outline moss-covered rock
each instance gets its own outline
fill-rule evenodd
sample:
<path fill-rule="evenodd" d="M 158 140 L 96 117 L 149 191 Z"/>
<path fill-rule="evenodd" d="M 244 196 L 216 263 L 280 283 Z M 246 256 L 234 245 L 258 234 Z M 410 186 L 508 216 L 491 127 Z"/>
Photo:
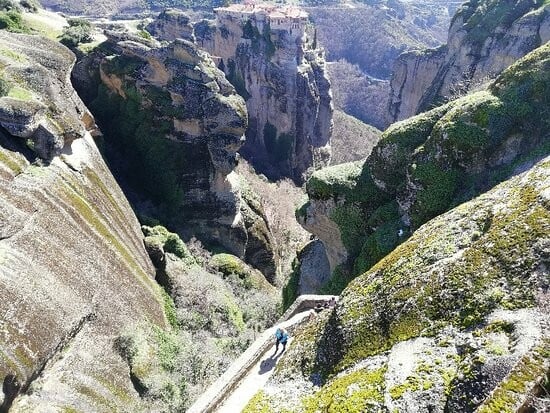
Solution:
<path fill-rule="evenodd" d="M 518 394 L 509 403 L 514 406 L 529 389 L 529 385 L 546 374 L 546 367 L 523 369 L 524 357 L 532 359 L 531 349 L 545 348 L 548 332 L 544 329 L 545 311 L 544 292 L 548 288 L 547 257 L 550 228 L 549 189 L 550 161 L 548 157 L 525 173 L 510 179 L 484 194 L 447 212 L 423 225 L 409 239 L 380 261 L 369 271 L 351 282 L 341 295 L 337 307 L 297 333 L 292 346 L 282 360 L 268 390 L 273 404 L 286 406 L 281 397 L 285 381 L 295 378 L 317 382 L 321 385 L 319 392 L 305 391 L 301 393 L 305 403 L 313 402 L 322 411 L 331 411 L 329 405 L 320 406 L 323 394 L 331 394 L 332 403 L 344 402 L 354 392 L 347 386 L 336 386 L 340 379 L 363 366 L 388 358 L 388 371 L 376 394 L 365 394 L 362 402 L 400 411 L 441 411 L 445 410 L 470 412 L 487 399 L 487 405 L 507 406 L 491 401 L 511 387 L 505 383 L 515 381 Z M 524 371 L 519 380 L 513 379 L 516 370 Z"/>
<path fill-rule="evenodd" d="M 320 203 L 332 206 L 325 209 L 327 217 L 338 226 L 340 239 L 345 247 L 349 266 L 354 268 L 351 274 L 357 274 L 368 269 L 428 220 L 473 197 L 535 162 L 549 152 L 548 140 L 550 97 L 550 46 L 547 44 L 534 51 L 503 72 L 486 90 L 469 95 L 428 112 L 395 124 L 389 128 L 360 169 L 358 164 L 339 165 L 316 172 L 307 184 L 310 201 L 301 214 L 304 225 L 328 245 L 335 243 L 314 224 L 321 219 L 311 215 L 323 213 Z"/>

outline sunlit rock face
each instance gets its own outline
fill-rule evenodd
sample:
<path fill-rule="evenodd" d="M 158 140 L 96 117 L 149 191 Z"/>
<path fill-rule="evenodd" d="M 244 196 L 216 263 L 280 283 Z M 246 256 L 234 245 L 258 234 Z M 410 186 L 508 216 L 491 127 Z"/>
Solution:
<path fill-rule="evenodd" d="M 139 224 L 129 204 L 102 158 L 89 132 L 94 128 L 93 120 L 71 86 L 69 79 L 75 56 L 56 42 L 29 35 L 10 34 L 2 31 L 0 35 L 0 49 L 10 51 L 0 56 L 3 68 L 2 78 L 8 85 L 7 97 L 3 97 L 0 136 L 0 247 L 0 380 L 3 384 L 0 399 L 1 410 L 20 411 L 73 410 L 82 411 L 107 411 L 102 401 L 108 400 L 110 408 L 139 410 L 142 402 L 130 379 L 125 361 L 114 349 L 113 338 L 137 323 L 150 323 L 158 328 L 166 327 L 159 290 L 153 279 L 154 269 L 144 248 Z"/>
<path fill-rule="evenodd" d="M 465 3 L 457 12 L 452 20 L 446 45 L 439 48 L 407 52 L 401 55 L 395 64 L 391 83 L 391 92 L 388 116 L 388 123 L 405 119 L 416 114 L 430 109 L 445 101 L 462 95 L 471 90 L 481 87 L 518 59 L 550 40 L 550 7 L 541 0 L 534 1 L 526 0 L 513 3 L 482 1 Z"/>
<path fill-rule="evenodd" d="M 209 52 L 234 86 L 239 94 L 245 98 L 250 122 L 246 135 L 247 139 L 240 152 L 252 162 L 260 171 L 273 178 L 288 176 L 299 182 L 313 169 L 326 165 L 330 158 L 330 142 L 333 108 L 329 81 L 327 77 L 323 52 L 318 47 L 314 30 L 307 26 L 307 14 L 300 9 L 288 7 L 231 5 L 233 6 L 216 9 L 216 21 L 201 21 L 195 25 L 195 35 L 198 45 Z"/>
<path fill-rule="evenodd" d="M 103 127 L 110 145 L 117 148 L 131 174 L 133 186 L 158 205 L 166 221 L 181 234 L 188 237 L 195 236 L 207 242 L 216 242 L 262 271 L 267 278 L 274 281 L 276 265 L 272 249 L 272 238 L 260 204 L 255 205 L 241 192 L 241 179 L 233 170 L 237 163 L 237 153 L 244 141 L 244 133 L 247 126 L 247 111 L 245 103 L 205 51 L 199 50 L 193 43 L 183 39 L 178 39 L 162 47 L 155 40 L 144 40 L 123 32 L 108 32 L 107 55 L 98 53 L 82 61 L 78 77 L 99 78 L 96 91 L 89 94 L 91 107 Z M 98 65 L 100 70 L 94 75 L 93 69 Z M 86 67 L 93 72 L 87 73 Z"/>

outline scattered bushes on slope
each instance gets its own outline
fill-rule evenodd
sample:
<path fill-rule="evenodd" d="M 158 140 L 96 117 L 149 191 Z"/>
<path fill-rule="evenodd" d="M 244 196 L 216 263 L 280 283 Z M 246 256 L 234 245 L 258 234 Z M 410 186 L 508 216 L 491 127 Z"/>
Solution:
<path fill-rule="evenodd" d="M 2 0 L 0 3 L 0 29 L 6 30 L 11 32 L 20 33 L 28 33 L 31 31 L 24 22 L 19 5 L 9 0 Z"/>
<path fill-rule="evenodd" d="M 115 346 L 121 356 L 127 361 L 135 387 L 152 411 L 184 411 L 249 345 L 255 338 L 256 333 L 272 325 L 279 313 L 277 292 L 258 271 L 253 269 L 233 255 L 223 253 L 212 255 L 204 251 L 202 246 L 196 240 L 188 246 L 175 234 L 158 225 L 154 227 L 143 227 L 147 249 L 156 264 L 163 263 L 157 270 L 157 279 L 169 292 L 162 295 L 166 317 L 171 327 L 167 332 L 148 325 L 140 325 L 125 333 L 116 340 Z"/>

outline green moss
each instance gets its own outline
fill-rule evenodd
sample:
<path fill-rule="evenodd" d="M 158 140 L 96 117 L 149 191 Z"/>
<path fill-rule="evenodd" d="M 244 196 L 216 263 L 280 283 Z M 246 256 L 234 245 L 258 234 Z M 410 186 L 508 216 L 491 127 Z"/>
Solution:
<path fill-rule="evenodd" d="M 32 369 L 33 368 L 35 363 L 29 355 L 23 348 L 19 346 L 15 348 L 14 353 L 15 356 L 20 363 L 28 369 Z"/>
<path fill-rule="evenodd" d="M 181 346 L 178 341 L 176 334 L 164 330 L 153 325 L 153 331 L 155 334 L 155 346 L 158 359 L 162 368 L 169 372 L 173 372 L 176 365 L 177 357 L 182 350 Z"/>
<path fill-rule="evenodd" d="M 380 141 L 369 158 L 366 165 L 374 176 L 384 181 L 390 191 L 395 191 L 402 185 L 405 179 L 406 167 L 413 155 L 416 148 L 423 144 L 426 139 L 431 133 L 438 120 L 448 111 L 450 106 L 446 105 L 415 116 L 403 121 L 394 123 L 384 132 Z"/>
<path fill-rule="evenodd" d="M 20 63 L 24 63 L 28 62 L 28 60 L 26 56 L 9 49 L 8 48 L 0 47 L 0 55 L 12 60 Z"/>
<path fill-rule="evenodd" d="M 366 218 L 362 209 L 357 204 L 343 204 L 343 205 L 335 207 L 330 216 L 330 217 L 338 226 L 340 230 L 341 239 L 349 254 L 356 256 L 360 249 L 364 239 L 367 233 L 367 229 L 364 224 Z"/>
<path fill-rule="evenodd" d="M 271 400 L 264 391 L 260 390 L 254 395 L 246 405 L 242 411 L 242 413 L 269 413 L 273 412 L 273 408 L 271 404 Z"/>
<path fill-rule="evenodd" d="M 321 390 L 306 398 L 303 403 L 303 408 L 305 413 L 325 412 L 328 413 L 345 413 L 364 412 L 374 408 L 384 402 L 384 375 L 386 371 L 386 366 L 376 370 L 371 370 L 362 369 L 348 374 L 344 374 L 332 380 L 323 386 Z"/>
<path fill-rule="evenodd" d="M 306 191 L 311 198 L 318 199 L 328 199 L 332 197 L 350 195 L 355 188 L 358 180 L 362 172 L 362 162 L 353 162 L 351 163 L 346 163 L 324 168 L 318 171 L 314 172 L 310 179 L 306 182 Z"/>
<path fill-rule="evenodd" d="M 0 163 L 4 164 L 4 165 L 16 175 L 20 174 L 23 170 L 23 165 L 19 162 L 15 160 L 17 159 L 15 155 L 11 156 L 7 154 L 2 150 L 0 150 Z"/>
<path fill-rule="evenodd" d="M 30 91 L 19 86 L 14 86 L 9 91 L 7 96 L 16 99 L 24 101 L 29 101 L 33 99 L 33 95 Z"/>
<path fill-rule="evenodd" d="M 196 263 L 194 258 L 189 251 L 184 243 L 181 239 L 178 234 L 170 232 L 164 227 L 160 225 L 150 227 L 143 225 L 142 230 L 145 236 L 145 243 L 152 243 L 161 246 L 166 253 L 171 253 L 178 257 L 188 266 Z"/>
<path fill-rule="evenodd" d="M 115 235 L 108 228 L 101 218 L 101 214 L 90 206 L 73 186 L 67 185 L 64 189 L 64 196 L 75 209 L 80 217 L 86 221 L 104 240 L 108 241 L 121 256 L 128 267 L 145 288 L 152 292 L 154 296 L 158 296 L 158 287 L 136 262 L 127 249 Z"/>
<path fill-rule="evenodd" d="M 533 389 L 535 383 L 546 375 L 548 371 L 548 361 L 547 357 L 548 349 L 548 341 L 533 350 L 531 353 L 524 356 L 513 369 L 503 382 L 495 389 L 489 398 L 478 410 L 479 413 L 486 413 L 509 412 L 516 411 L 519 406 L 524 402 L 526 394 Z"/>
<path fill-rule="evenodd" d="M 131 182 L 141 189 L 169 215 L 176 212 L 181 205 L 183 194 L 180 171 L 187 165 L 193 165 L 200 157 L 190 151 L 186 151 L 188 144 L 165 138 L 172 130 L 173 125 L 166 117 L 165 109 L 171 103 L 160 98 L 156 92 L 149 97 L 154 101 L 158 99 L 165 101 L 165 106 L 143 107 L 150 105 L 147 93 L 137 89 L 131 81 L 126 80 L 122 83 L 126 99 L 107 89 L 104 85 L 99 85 L 97 98 L 90 104 L 105 133 L 108 144 L 118 149 L 126 159 L 129 170 L 128 176 Z M 114 59 L 110 63 L 104 65 L 104 70 L 109 74 L 123 72 L 132 73 L 140 63 L 134 59 L 129 61 Z"/>
<path fill-rule="evenodd" d="M 244 262 L 237 257 L 231 254 L 223 253 L 215 254 L 212 258 L 211 264 L 219 271 L 221 272 L 226 276 L 233 274 L 237 275 L 242 278 L 245 278 L 248 274 L 248 270 L 245 266 Z"/>
<path fill-rule="evenodd" d="M 339 371 L 369 356 L 385 351 L 398 342 L 421 335 L 432 334 L 442 325 L 450 323 L 463 328 L 475 327 L 495 308 L 524 308 L 534 304 L 534 287 L 527 274 L 531 274 L 540 259 L 533 253 L 532 246 L 550 230 L 550 213 L 540 205 L 539 190 L 535 191 L 525 179 L 520 186 L 517 182 L 506 184 L 506 205 L 497 216 L 491 216 L 492 201 L 482 200 L 459 207 L 450 218 L 462 216 L 459 226 L 447 220 L 434 220 L 380 261 L 368 272 L 351 283 L 342 295 L 342 306 L 338 308 L 338 323 L 346 332 L 341 345 L 342 355 L 334 359 L 333 370 Z M 453 264 L 435 275 L 427 271 L 434 263 L 454 255 Z M 475 210 L 476 218 L 466 223 L 464 215 L 470 216 Z"/>
<path fill-rule="evenodd" d="M 94 378 L 114 396 L 123 402 L 128 404 L 132 402 L 132 398 L 126 388 L 121 387 L 111 380 L 104 376 L 94 376 Z"/>
<path fill-rule="evenodd" d="M 166 291 L 162 290 L 161 293 L 163 301 L 164 306 L 163 307 L 165 316 L 170 326 L 176 330 L 179 326 L 179 322 L 177 316 L 176 308 L 174 302 L 172 298 Z"/>
<path fill-rule="evenodd" d="M 450 205 L 455 191 L 458 184 L 458 173 L 454 170 L 445 170 L 438 166 L 432 163 L 426 163 L 413 166 L 412 177 L 417 180 L 423 188 L 416 193 L 416 201 L 411 208 L 411 224 L 416 228 L 428 220 L 440 214 L 448 209 Z"/>
<path fill-rule="evenodd" d="M 394 200 L 377 208 L 370 216 L 367 222 L 367 227 L 373 229 L 373 232 L 365 238 L 359 254 L 355 260 L 354 273 L 360 274 L 368 270 L 381 259 L 394 249 L 400 243 L 407 239 L 408 233 L 407 227 L 402 222 L 399 215 L 397 204 Z"/>

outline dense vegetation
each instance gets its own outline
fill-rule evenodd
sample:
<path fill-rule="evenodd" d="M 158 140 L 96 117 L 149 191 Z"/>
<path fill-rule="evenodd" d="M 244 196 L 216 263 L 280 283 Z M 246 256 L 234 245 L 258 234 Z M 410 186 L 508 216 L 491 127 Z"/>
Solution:
<path fill-rule="evenodd" d="M 11 32 L 20 33 L 29 33 L 30 31 L 29 27 L 24 23 L 23 19 L 21 6 L 28 8 L 34 9 L 33 2 L 27 2 L 19 4 L 11 0 L 0 0 L 0 29 L 6 30 Z"/>
<path fill-rule="evenodd" d="M 68 47 L 73 48 L 83 43 L 91 42 L 93 39 L 91 32 L 92 32 L 92 26 L 90 22 L 86 20 L 79 18 L 72 18 L 67 20 L 68 26 L 63 29 L 63 32 L 60 38 L 60 42 Z"/>

